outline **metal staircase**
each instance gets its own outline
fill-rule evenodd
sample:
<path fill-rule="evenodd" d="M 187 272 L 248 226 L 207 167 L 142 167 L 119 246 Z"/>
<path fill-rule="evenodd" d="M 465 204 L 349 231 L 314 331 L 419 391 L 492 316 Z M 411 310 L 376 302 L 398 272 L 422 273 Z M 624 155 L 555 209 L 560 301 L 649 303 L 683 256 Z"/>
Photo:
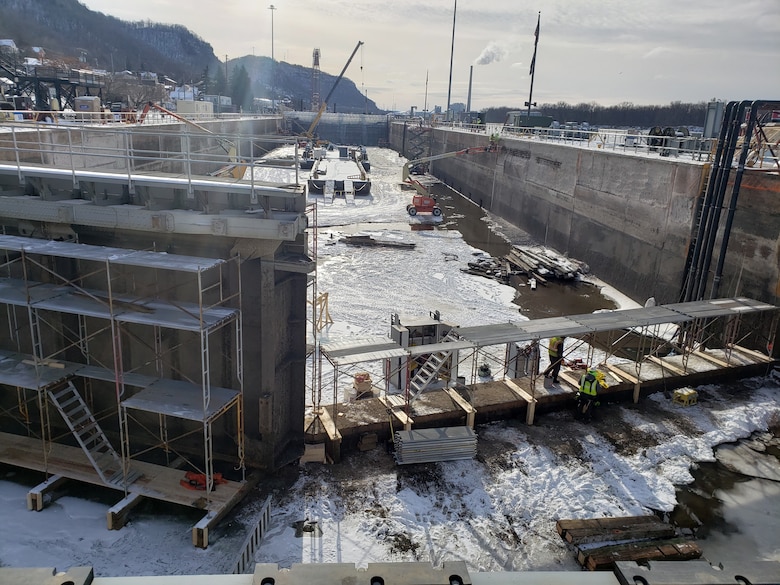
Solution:
<path fill-rule="evenodd" d="M 140 474 L 136 473 L 129 473 L 126 482 L 121 458 L 113 448 L 87 405 L 71 382 L 63 388 L 48 391 L 49 397 L 60 413 L 100 477 L 105 484 L 120 485 L 133 482 Z"/>
<path fill-rule="evenodd" d="M 430 354 L 426 362 L 419 367 L 409 382 L 410 398 L 410 402 L 418 397 L 438 375 L 444 365 L 452 354 L 452 351 L 438 351 Z M 459 339 L 455 329 L 451 329 L 442 340 L 442 343 L 451 342 L 455 341 Z"/>

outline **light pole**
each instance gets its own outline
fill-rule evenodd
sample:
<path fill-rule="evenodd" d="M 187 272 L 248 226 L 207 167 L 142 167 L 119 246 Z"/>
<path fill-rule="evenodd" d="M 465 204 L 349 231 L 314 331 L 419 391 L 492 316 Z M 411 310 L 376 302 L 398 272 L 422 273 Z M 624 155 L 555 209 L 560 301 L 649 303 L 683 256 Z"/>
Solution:
<path fill-rule="evenodd" d="M 455 30 L 456 20 L 457 4 L 457 0 L 454 1 L 453 21 L 452 39 L 451 48 L 451 57 L 450 61 L 449 82 L 448 86 L 447 107 L 447 113 L 448 121 L 450 118 L 451 94 L 452 82 L 453 62 L 454 52 Z"/>
<path fill-rule="evenodd" d="M 276 110 L 275 99 L 274 101 L 275 91 L 275 70 L 274 47 L 274 12 L 277 8 L 272 4 L 268 7 L 271 12 L 271 51 L 272 65 L 271 63 L 272 71 L 271 89 L 272 99 L 272 107 L 274 111 Z"/>

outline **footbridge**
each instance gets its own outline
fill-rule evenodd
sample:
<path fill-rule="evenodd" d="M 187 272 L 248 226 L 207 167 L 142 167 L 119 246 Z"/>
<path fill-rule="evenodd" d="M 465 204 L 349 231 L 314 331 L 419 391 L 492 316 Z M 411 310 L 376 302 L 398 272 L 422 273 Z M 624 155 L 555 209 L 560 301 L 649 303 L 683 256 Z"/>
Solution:
<path fill-rule="evenodd" d="M 395 329 L 404 333 L 390 338 L 353 339 L 322 344 L 320 371 L 331 373 L 333 404 L 316 406 L 309 428 L 316 431 L 308 442 L 325 442 L 327 456 L 338 461 L 342 443 L 354 449 L 368 433 L 389 439 L 394 430 L 469 425 L 523 415 L 527 424 L 533 424 L 537 408 L 550 410 L 572 404 L 583 368 L 592 365 L 604 373 L 609 386 L 601 396 L 638 401 L 648 393 L 746 376 L 767 374 L 778 361 L 773 357 L 772 341 L 776 336 L 780 313 L 777 306 L 743 297 L 714 299 L 614 311 L 466 327 L 442 323 L 437 319 L 407 327 L 396 321 Z M 565 336 L 564 364 L 557 385 L 544 377 L 541 358 L 547 354 L 550 337 Z M 367 399 L 343 402 L 339 393 L 347 381 L 365 371 L 377 375 Z"/>

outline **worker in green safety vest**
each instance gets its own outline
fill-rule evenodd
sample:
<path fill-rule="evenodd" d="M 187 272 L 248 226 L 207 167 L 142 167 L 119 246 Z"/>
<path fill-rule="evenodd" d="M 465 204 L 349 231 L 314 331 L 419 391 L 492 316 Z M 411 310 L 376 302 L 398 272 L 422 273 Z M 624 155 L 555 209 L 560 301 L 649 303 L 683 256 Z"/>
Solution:
<path fill-rule="evenodd" d="M 582 376 L 580 380 L 579 391 L 577 394 L 577 417 L 588 419 L 592 418 L 593 407 L 599 405 L 597 398 L 600 386 L 605 388 L 608 386 L 603 373 L 595 368 L 590 368 Z"/>
<path fill-rule="evenodd" d="M 600 385 L 598 377 L 600 373 L 603 378 L 603 374 L 595 369 L 588 369 L 586 373 L 582 375 L 580 382 L 580 392 L 594 398 L 598 395 L 598 389 Z"/>

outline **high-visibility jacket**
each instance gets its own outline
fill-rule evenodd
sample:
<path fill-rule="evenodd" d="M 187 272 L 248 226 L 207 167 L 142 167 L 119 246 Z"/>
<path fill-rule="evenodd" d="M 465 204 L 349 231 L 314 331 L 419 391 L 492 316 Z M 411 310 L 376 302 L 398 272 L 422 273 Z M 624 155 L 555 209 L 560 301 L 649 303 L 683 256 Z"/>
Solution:
<path fill-rule="evenodd" d="M 595 397 L 597 395 L 599 384 L 595 370 L 588 370 L 587 373 L 582 376 L 580 382 L 580 392 L 587 395 Z"/>
<path fill-rule="evenodd" d="M 548 351 L 549 357 L 554 358 L 561 357 L 559 349 L 561 349 L 560 344 L 563 338 L 559 337 L 552 337 L 549 344 Z"/>

